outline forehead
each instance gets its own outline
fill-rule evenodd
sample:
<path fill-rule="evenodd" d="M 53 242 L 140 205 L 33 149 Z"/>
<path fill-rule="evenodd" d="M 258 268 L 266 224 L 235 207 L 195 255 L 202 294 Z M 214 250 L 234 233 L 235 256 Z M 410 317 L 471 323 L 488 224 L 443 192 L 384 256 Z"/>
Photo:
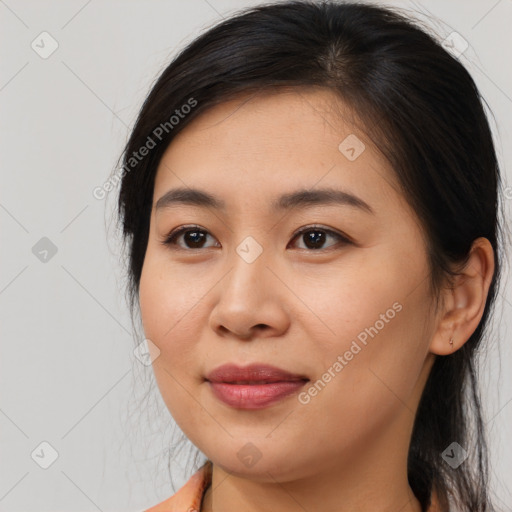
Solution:
<path fill-rule="evenodd" d="M 399 193 L 396 178 L 389 164 L 355 120 L 355 116 L 331 91 L 321 88 L 310 90 L 291 88 L 279 92 L 246 94 L 211 107 L 196 118 L 175 137 L 162 157 L 155 180 L 154 202 L 171 187 L 199 187 L 211 190 L 222 190 L 221 194 L 230 197 L 270 198 L 280 192 L 300 188 L 328 187 L 348 189 L 361 197 L 397 200 Z"/>
<path fill-rule="evenodd" d="M 235 97 L 209 108 L 198 116 L 175 137 L 169 149 L 185 142 L 189 145 L 200 144 L 209 144 L 217 146 L 222 141 L 222 147 L 255 152 L 264 158 L 262 142 L 269 148 L 278 145 L 282 151 L 287 147 L 299 153 L 303 146 L 293 147 L 293 143 L 300 142 L 307 136 L 314 145 L 322 144 L 327 149 L 335 145 L 334 150 L 338 145 L 338 139 L 346 134 L 359 132 L 360 138 L 366 137 L 363 129 L 357 127 L 356 123 L 361 124 L 352 110 L 345 106 L 333 92 L 325 88 L 309 88 L 289 87 L 278 90 L 241 93 Z M 226 136 L 229 131 L 229 140 Z"/>

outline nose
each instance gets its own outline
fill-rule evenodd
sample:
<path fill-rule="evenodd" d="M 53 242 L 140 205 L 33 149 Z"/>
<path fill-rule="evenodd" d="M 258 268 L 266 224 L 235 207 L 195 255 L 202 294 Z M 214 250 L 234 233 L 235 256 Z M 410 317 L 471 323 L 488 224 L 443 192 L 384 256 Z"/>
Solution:
<path fill-rule="evenodd" d="M 246 340 L 250 340 L 256 337 L 269 337 L 278 336 L 286 332 L 290 324 L 289 311 L 287 307 L 290 292 L 283 283 L 284 279 L 279 277 L 279 272 L 267 257 L 265 249 L 255 260 L 249 263 L 235 251 L 228 263 L 229 269 L 227 273 L 218 284 L 210 317 L 210 326 L 220 337 L 234 337 Z"/>

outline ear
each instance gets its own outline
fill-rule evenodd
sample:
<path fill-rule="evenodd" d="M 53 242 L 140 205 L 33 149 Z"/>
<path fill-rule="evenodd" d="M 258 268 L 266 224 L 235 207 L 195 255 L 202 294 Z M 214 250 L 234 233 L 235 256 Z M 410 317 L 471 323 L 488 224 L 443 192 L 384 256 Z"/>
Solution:
<path fill-rule="evenodd" d="M 491 281 L 494 273 L 494 252 L 492 246 L 487 238 L 480 237 L 474 240 L 467 263 L 456 277 L 452 287 L 446 288 L 443 292 L 443 306 L 438 315 L 437 326 L 430 344 L 430 352 L 439 355 L 447 355 L 456 351 L 467 341 L 477 328 L 483 314 Z M 454 341 L 450 345 L 450 339 Z"/>

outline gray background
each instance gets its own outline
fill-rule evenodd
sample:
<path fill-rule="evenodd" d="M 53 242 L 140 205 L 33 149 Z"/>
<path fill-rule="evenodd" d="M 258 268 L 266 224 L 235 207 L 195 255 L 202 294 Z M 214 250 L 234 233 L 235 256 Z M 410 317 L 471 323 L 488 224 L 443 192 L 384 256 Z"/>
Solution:
<path fill-rule="evenodd" d="M 150 368 L 141 364 L 132 352 L 141 339 L 134 335 L 124 295 L 118 236 L 112 215 L 117 189 L 102 201 L 94 198 L 91 191 L 106 182 L 153 80 L 180 47 L 236 8 L 258 4 L 254 1 L 214 0 L 165 1 L 117 0 L 30 1 L 0 0 L 0 53 L 1 156 L 0 219 L 1 224 L 0 311 L 1 319 L 0 400 L 0 511 L 138 511 L 172 495 L 165 461 L 175 427 L 157 390 Z M 471 72 L 496 118 L 491 120 L 504 176 L 507 218 L 512 200 L 511 160 L 512 98 L 511 46 L 512 0 L 381 2 L 386 5 L 398 5 L 418 16 L 443 39 L 456 30 L 470 45 L 459 57 Z M 502 510 L 512 511 L 512 386 L 510 328 L 512 313 L 512 299 L 507 266 L 485 360 L 482 364 L 484 403 L 491 444 L 492 481 Z M 180 457 L 173 462 L 175 489 L 185 482 L 191 470 Z M 59 44 L 56 52 L 44 59 L 40 54 L 50 50 L 53 39 Z M 39 36 L 44 30 L 52 36 Z"/>

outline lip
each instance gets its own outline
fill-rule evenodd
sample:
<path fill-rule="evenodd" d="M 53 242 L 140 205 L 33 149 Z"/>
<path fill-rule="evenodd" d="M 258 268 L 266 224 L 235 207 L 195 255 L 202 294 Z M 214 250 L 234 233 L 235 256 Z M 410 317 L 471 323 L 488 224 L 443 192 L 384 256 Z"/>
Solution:
<path fill-rule="evenodd" d="M 269 365 L 256 363 L 243 367 L 232 364 L 225 364 L 215 369 L 206 376 L 206 380 L 215 396 L 224 403 L 232 407 L 242 409 L 260 409 L 272 405 L 297 392 L 310 380 L 306 377 Z"/>

